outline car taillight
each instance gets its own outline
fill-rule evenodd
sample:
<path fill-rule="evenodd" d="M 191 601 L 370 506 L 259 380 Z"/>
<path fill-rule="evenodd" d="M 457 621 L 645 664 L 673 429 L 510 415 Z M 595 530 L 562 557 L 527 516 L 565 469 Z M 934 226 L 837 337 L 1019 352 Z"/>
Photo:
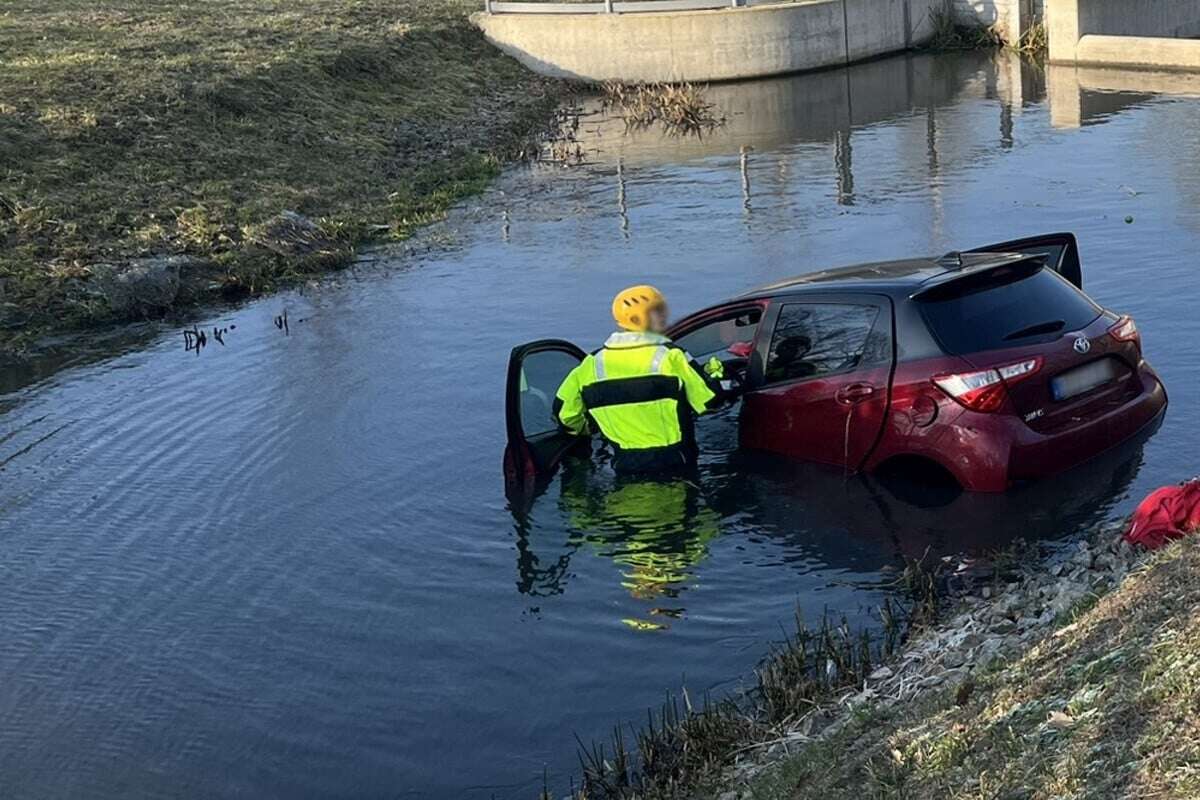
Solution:
<path fill-rule="evenodd" d="M 1122 316 L 1117 322 L 1108 329 L 1109 335 L 1114 339 L 1121 342 L 1133 342 L 1138 345 L 1140 351 L 1140 334 L 1133 318 L 1129 316 Z"/>
<path fill-rule="evenodd" d="M 1040 357 L 985 370 L 936 376 L 932 379 L 933 383 L 957 402 L 971 410 L 984 413 L 996 412 L 1001 406 L 1006 396 L 1006 385 L 1023 379 L 1036 373 L 1043 363 Z"/>

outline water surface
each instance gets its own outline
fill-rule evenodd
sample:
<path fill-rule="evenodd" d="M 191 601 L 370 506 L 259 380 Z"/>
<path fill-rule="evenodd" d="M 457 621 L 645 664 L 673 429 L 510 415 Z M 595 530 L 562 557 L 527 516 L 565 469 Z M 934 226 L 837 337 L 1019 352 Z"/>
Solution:
<path fill-rule="evenodd" d="M 6 795 L 33 797 L 533 797 L 545 767 L 559 787 L 574 768 L 574 736 L 600 736 L 682 686 L 721 693 L 736 687 L 799 608 L 811 619 L 827 611 L 867 625 L 903 556 L 1000 545 L 1018 535 L 1060 540 L 1127 510 L 1145 490 L 1194 473 L 1200 290 L 1194 257 L 1200 244 L 1200 104 L 1190 98 L 1123 91 L 1128 77 L 1040 71 L 1000 56 L 895 58 L 841 71 L 710 89 L 727 125 L 701 139 L 624 132 L 621 122 L 589 113 L 579 123 L 579 165 L 514 169 L 435 232 L 451 243 L 421 256 L 369 260 L 323 285 L 200 317 L 199 328 L 225 328 L 224 342 L 189 351 L 180 325 L 158 325 L 0 377 L 0 768 Z M 845 263 L 940 252 L 1051 230 L 1074 230 L 1081 239 L 1087 290 L 1102 303 L 1138 317 L 1149 355 L 1171 389 L 1172 407 L 1160 432 L 1070 474 L 1003 497 L 962 497 L 930 509 L 866 480 L 736 453 L 736 418 L 727 412 L 701 425 L 704 460 L 698 484 L 621 485 L 603 468 L 564 474 L 524 514 L 506 506 L 500 472 L 504 365 L 512 344 L 555 335 L 593 348 L 609 330 L 608 298 L 630 282 L 656 283 L 682 313 L 771 279 Z M 1161 80 L 1164 91 L 1192 91 L 1186 79 Z"/>

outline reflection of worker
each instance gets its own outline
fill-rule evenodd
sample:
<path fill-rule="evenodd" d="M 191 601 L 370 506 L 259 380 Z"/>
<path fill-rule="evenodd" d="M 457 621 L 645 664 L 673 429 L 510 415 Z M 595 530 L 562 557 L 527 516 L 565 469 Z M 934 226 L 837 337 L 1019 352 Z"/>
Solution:
<path fill-rule="evenodd" d="M 684 611 L 680 608 L 663 607 L 663 600 L 672 601 L 692 578 L 694 566 L 707 556 L 709 543 L 720 534 L 719 516 L 704 504 L 698 487 L 681 479 L 653 480 L 618 477 L 616 487 L 601 486 L 590 481 L 585 472 L 564 478 L 560 503 L 576 533 L 572 538 L 573 543 L 584 544 L 612 560 L 621 570 L 623 586 L 634 600 L 652 605 L 641 614 L 623 620 L 627 625 L 642 629 L 665 628 L 665 621 L 650 621 L 656 617 L 677 617 Z"/>
<path fill-rule="evenodd" d="M 580 435 L 591 429 L 599 432 L 615 449 L 614 468 L 623 473 L 660 472 L 694 465 L 696 454 L 693 432 L 693 417 L 718 404 L 722 392 L 718 380 L 723 377 L 723 366 L 714 357 L 703 370 L 665 336 L 668 318 L 667 304 L 655 287 L 641 285 L 624 290 L 613 300 L 612 313 L 621 330 L 610 336 L 602 348 L 589 356 L 567 376 L 557 393 L 556 414 L 564 427 Z"/>

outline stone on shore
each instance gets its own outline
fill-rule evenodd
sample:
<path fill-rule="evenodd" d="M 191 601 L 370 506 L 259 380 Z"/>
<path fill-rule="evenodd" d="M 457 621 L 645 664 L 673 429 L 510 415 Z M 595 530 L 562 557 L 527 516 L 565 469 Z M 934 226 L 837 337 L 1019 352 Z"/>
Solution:
<path fill-rule="evenodd" d="M 102 299 L 109 307 L 112 314 L 126 317 L 162 311 L 172 306 L 179 295 L 183 284 L 191 277 L 209 265 L 205 260 L 187 256 L 160 256 L 137 259 L 122 263 L 100 263 L 89 266 L 88 293 Z"/>
<path fill-rule="evenodd" d="M 349 253 L 345 245 L 327 234 L 312 220 L 294 211 L 283 211 L 249 233 L 249 242 L 283 258 L 302 259 L 336 260 L 346 257 Z"/>

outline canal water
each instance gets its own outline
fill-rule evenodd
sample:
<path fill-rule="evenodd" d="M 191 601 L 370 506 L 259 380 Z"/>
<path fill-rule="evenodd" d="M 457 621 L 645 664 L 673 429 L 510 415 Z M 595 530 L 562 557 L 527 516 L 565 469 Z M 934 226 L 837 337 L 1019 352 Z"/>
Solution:
<path fill-rule="evenodd" d="M 531 798 L 546 773 L 561 788 L 575 767 L 575 734 L 589 741 L 685 686 L 693 695 L 734 691 L 799 610 L 813 621 L 824 612 L 869 625 L 904 556 L 972 550 L 1026 537 L 1063 542 L 1096 522 L 1127 512 L 1144 491 L 1195 473 L 1200 308 L 1200 102 L 1125 90 L 1126 85 L 1188 91 L 1187 78 L 1038 70 L 1006 56 L 904 57 L 814 75 L 709 89 L 726 125 L 699 138 L 632 131 L 586 107 L 567 164 L 515 169 L 428 234 L 427 252 L 373 257 L 321 285 L 196 318 L 208 341 L 198 351 L 179 323 L 139 327 L 3 375 L 0 427 L 0 779 L 6 796 Z M 656 283 L 682 313 L 767 281 L 832 265 L 946 251 L 1055 229 L 1080 235 L 1087 290 L 1104 305 L 1135 315 L 1173 402 L 1161 430 L 1069 474 L 1007 495 L 930 499 L 811 467 L 759 460 L 735 451 L 736 418 L 727 412 L 700 425 L 705 457 L 697 485 L 615 486 L 603 469 L 563 476 L 525 510 L 507 507 L 501 477 L 504 363 L 513 344 L 554 335 L 593 348 L 609 330 L 608 298 L 630 282 Z"/>

